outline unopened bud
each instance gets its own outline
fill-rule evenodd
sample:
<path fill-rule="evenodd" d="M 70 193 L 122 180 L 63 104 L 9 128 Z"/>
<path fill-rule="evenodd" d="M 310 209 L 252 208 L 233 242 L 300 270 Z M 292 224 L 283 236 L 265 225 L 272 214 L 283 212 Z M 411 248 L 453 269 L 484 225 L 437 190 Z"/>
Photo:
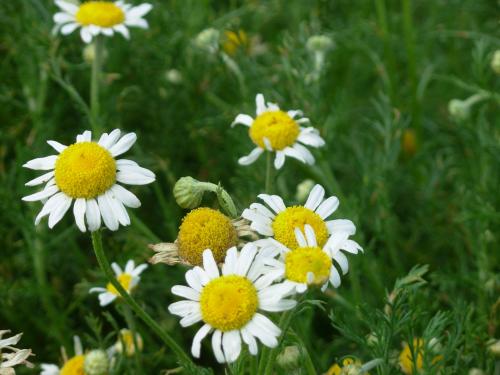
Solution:
<path fill-rule="evenodd" d="M 278 356 L 277 355 L 276 361 L 279 367 L 285 370 L 293 370 L 299 367 L 300 361 L 300 349 L 296 346 L 286 346 Z"/>
<path fill-rule="evenodd" d="M 200 32 L 196 37 L 195 42 L 196 46 L 203 50 L 207 51 L 211 53 L 215 53 L 218 51 L 219 45 L 220 32 L 216 29 L 212 28 L 208 28 Z"/>
<path fill-rule="evenodd" d="M 203 198 L 204 190 L 200 182 L 195 179 L 191 177 L 187 176 L 179 179 L 176 183 L 173 189 L 173 193 L 176 201 L 179 206 L 185 209 L 193 209 L 199 206 Z"/>
<path fill-rule="evenodd" d="M 295 197 L 298 202 L 302 203 L 306 201 L 310 192 L 311 191 L 315 184 L 313 180 L 307 179 L 303 181 L 297 186 L 296 195 Z"/>
<path fill-rule="evenodd" d="M 449 102 L 448 107 L 448 109 L 450 116 L 456 120 L 461 121 L 465 120 L 469 117 L 470 113 L 470 107 L 467 102 L 462 100 L 457 99 L 453 99 Z"/>
<path fill-rule="evenodd" d="M 85 375 L 107 375 L 109 368 L 109 361 L 108 356 L 106 352 L 102 350 L 93 350 L 85 355 L 84 366 L 84 371 Z"/>
<path fill-rule="evenodd" d="M 491 62 L 491 67 L 492 69 L 496 74 L 500 74 L 500 50 L 496 50 L 493 55 Z"/>
<path fill-rule="evenodd" d="M 332 39 L 330 37 L 323 35 L 316 35 L 309 37 L 309 38 L 306 43 L 306 47 L 309 51 L 313 52 L 317 52 L 324 53 L 334 47 L 334 43 Z"/>

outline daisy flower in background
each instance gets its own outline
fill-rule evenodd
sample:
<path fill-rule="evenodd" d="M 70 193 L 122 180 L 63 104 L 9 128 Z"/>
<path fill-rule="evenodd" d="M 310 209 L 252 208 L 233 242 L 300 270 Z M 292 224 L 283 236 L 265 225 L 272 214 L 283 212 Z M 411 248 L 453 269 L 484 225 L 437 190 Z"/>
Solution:
<path fill-rule="evenodd" d="M 56 0 L 55 3 L 60 8 L 61 12 L 56 13 L 53 18 L 56 25 L 56 33 L 60 30 L 61 34 L 66 35 L 71 33 L 80 27 L 80 36 L 85 43 L 90 43 L 94 37 L 100 34 L 107 36 L 113 36 L 115 32 L 122 34 L 125 38 L 129 39 L 129 34 L 128 27 L 133 27 L 148 28 L 148 24 L 146 20 L 142 18 L 152 9 L 152 5 L 147 3 L 142 4 L 138 6 L 134 6 L 127 4 L 122 1 L 111 2 L 105 1 L 88 1 L 77 5 L 73 2 L 62 0 Z"/>
<path fill-rule="evenodd" d="M 258 351 L 256 337 L 267 347 L 276 347 L 281 330 L 268 318 L 259 312 L 260 310 L 275 312 L 291 309 L 296 305 L 295 301 L 281 298 L 290 291 L 288 286 L 280 284 L 271 285 L 274 279 L 262 275 L 264 267 L 256 248 L 252 243 L 245 245 L 239 253 L 235 246 L 227 251 L 221 274 L 211 251 L 207 249 L 203 254 L 203 268 L 198 266 L 187 271 L 185 276 L 188 286 L 175 285 L 171 293 L 188 299 L 171 304 L 168 309 L 173 314 L 182 317 L 180 323 L 184 328 L 201 321 L 205 323 L 194 336 L 191 349 L 192 355 L 196 358 L 200 357 L 201 341 L 212 331 L 212 347 L 218 363 L 234 362 L 240 354 L 243 342 L 248 345 L 250 354 L 256 355 Z"/>
<path fill-rule="evenodd" d="M 54 364 L 41 364 L 42 371 L 41 371 L 40 375 L 55 375 L 78 374 L 84 374 L 84 365 L 85 357 L 81 341 L 79 337 L 75 335 L 73 338 L 74 344 L 74 356 L 68 359 L 65 352 L 63 350 L 64 358 L 64 363 L 62 368 Z"/>
<path fill-rule="evenodd" d="M 183 218 L 179 230 L 177 240 L 173 243 L 161 243 L 149 245 L 149 247 L 157 253 L 149 261 L 154 264 L 159 263 L 165 263 L 171 265 L 180 263 L 187 265 L 201 265 L 203 251 L 210 248 L 217 263 L 221 263 L 225 258 L 227 250 L 232 247 L 238 245 L 240 236 L 251 234 L 248 225 L 240 220 L 232 220 L 221 212 L 217 210 L 205 207 L 201 207 L 191 211 Z"/>
<path fill-rule="evenodd" d="M 142 264 L 135 267 L 135 264 L 133 260 L 129 260 L 126 264 L 124 271 L 117 263 L 112 263 L 111 266 L 116 274 L 116 278 L 122 287 L 129 293 L 137 286 L 140 280 L 140 274 L 149 266 L 146 264 Z M 98 298 L 101 306 L 105 306 L 113 302 L 116 298 L 121 297 L 119 293 L 111 283 L 108 283 L 106 287 L 107 288 L 99 287 L 90 288 L 89 293 L 99 293 Z"/>
<path fill-rule="evenodd" d="M 6 334 L 10 332 L 9 330 L 0 330 L 0 374 L 15 374 L 13 367 L 17 365 L 22 364 L 32 367 L 32 364 L 27 361 L 27 358 L 32 355 L 31 349 L 19 349 L 14 346 L 18 344 L 22 336 L 22 333 L 6 338 L 1 338 Z"/>
<path fill-rule="evenodd" d="M 31 195 L 21 198 L 25 201 L 41 201 L 45 204 L 34 221 L 37 226 L 43 217 L 48 216 L 48 225 L 51 229 L 61 220 L 74 201 L 73 212 L 77 226 L 82 232 L 86 231 L 87 225 L 90 231 L 97 231 L 101 226 L 101 217 L 107 229 L 117 230 L 120 224 L 124 226 L 131 224 L 125 207 L 136 208 L 140 206 L 140 202 L 136 196 L 119 184 L 142 185 L 155 181 L 154 173 L 131 160 L 115 158 L 129 150 L 136 141 L 137 137 L 135 133 L 127 133 L 122 136 L 121 130 L 115 129 L 110 134 L 104 133 L 97 142 L 91 140 L 91 132 L 87 131 L 76 137 L 76 143 L 66 146 L 54 141 L 47 141 L 59 154 L 31 160 L 22 166 L 35 170 L 49 171 L 25 184 L 29 186 L 45 185 L 43 190 Z"/>
<path fill-rule="evenodd" d="M 315 235 L 319 247 L 323 247 L 326 243 L 330 235 L 341 241 L 345 241 L 350 235 L 354 235 L 356 230 L 355 226 L 351 220 L 341 219 L 327 220 L 339 206 L 339 202 L 338 198 L 334 196 L 324 199 L 325 191 L 323 187 L 319 185 L 315 185 L 311 191 L 305 204 L 301 205 L 286 207 L 281 197 L 274 195 L 260 194 L 258 197 L 264 201 L 268 207 L 260 203 L 252 203 L 249 208 L 243 211 L 242 217 L 251 222 L 251 228 L 264 236 L 273 237 L 288 248 L 293 249 L 299 245 L 296 240 L 295 231 L 297 227 L 302 231 L 304 230 L 304 225 L 308 223 L 314 230 Z M 266 242 L 266 238 L 258 242 Z"/>
<path fill-rule="evenodd" d="M 231 125 L 241 124 L 249 127 L 249 136 L 256 146 L 249 155 L 240 158 L 238 162 L 242 165 L 248 165 L 254 162 L 265 150 L 276 153 L 274 163 L 275 169 L 280 169 L 284 164 L 286 156 L 291 157 L 310 165 L 314 164 L 315 159 L 311 153 L 304 145 L 310 146 L 316 148 L 324 146 L 325 142 L 321 137 L 318 130 L 312 127 L 303 127 L 301 125 L 310 121 L 306 118 L 302 117 L 302 111 L 298 110 L 282 111 L 276 104 L 270 103 L 265 103 L 263 94 L 257 94 L 256 99 L 256 119 L 246 114 L 238 114 Z"/>
<path fill-rule="evenodd" d="M 122 329 L 116 342 L 108 351 L 110 354 L 119 353 L 123 353 L 129 357 L 134 355 L 136 351 L 136 347 L 134 341 L 133 335 L 131 330 L 127 329 Z M 135 335 L 135 341 L 137 344 L 137 348 L 140 353 L 143 349 L 143 340 L 141 335 L 136 332 Z"/>
<path fill-rule="evenodd" d="M 329 282 L 336 288 L 340 286 L 341 282 L 340 274 L 334 264 L 333 261 L 338 265 L 344 275 L 348 272 L 348 260 L 341 250 L 354 254 L 364 250 L 355 242 L 346 238 L 331 236 L 323 248 L 319 247 L 316 238 L 313 228 L 307 224 L 305 226 L 305 235 L 296 227 L 295 234 L 298 247 L 290 249 L 277 241 L 272 239 L 264 243 L 267 245 L 260 250 L 272 254 L 273 249 L 279 250 L 280 259 L 275 259 L 271 257 L 265 260 L 265 264 L 272 267 L 264 272 L 277 280 L 284 279 L 284 284 L 288 285 L 298 293 L 302 293 L 306 291 L 309 286 L 321 286 L 324 292 Z"/>

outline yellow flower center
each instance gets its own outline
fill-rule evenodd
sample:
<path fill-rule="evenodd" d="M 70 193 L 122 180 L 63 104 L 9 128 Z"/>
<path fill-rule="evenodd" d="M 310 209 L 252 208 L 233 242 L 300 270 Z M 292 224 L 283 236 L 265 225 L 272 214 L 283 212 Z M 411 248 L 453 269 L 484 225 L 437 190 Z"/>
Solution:
<path fill-rule="evenodd" d="M 118 275 L 117 279 L 121 286 L 128 292 L 132 291 L 131 290 L 132 275 L 125 273 Z M 115 295 L 120 296 L 119 292 L 116 289 L 111 283 L 108 283 L 106 289 L 111 293 Z"/>
<path fill-rule="evenodd" d="M 325 222 L 323 220 L 317 213 L 303 206 L 293 206 L 287 208 L 276 216 L 272 224 L 275 239 L 285 245 L 292 250 L 298 247 L 298 244 L 295 237 L 295 228 L 298 228 L 302 231 L 304 231 L 304 225 L 309 224 L 314 230 L 317 242 L 321 248 L 325 244 L 328 238 L 328 229 Z"/>
<path fill-rule="evenodd" d="M 248 39 L 247 35 L 242 29 L 237 32 L 231 31 L 225 31 L 224 33 L 225 39 L 222 45 L 225 52 L 231 56 L 235 55 L 239 48 L 245 49 L 246 50 L 248 46 Z"/>
<path fill-rule="evenodd" d="M 417 338 L 413 340 L 413 354 L 415 354 L 416 358 L 412 355 L 412 351 L 409 345 L 406 343 L 399 357 L 400 366 L 403 372 L 408 375 L 413 375 L 415 366 L 417 370 L 421 370 L 423 367 L 423 354 L 424 342 L 422 338 Z M 432 363 L 434 364 L 442 360 L 444 356 L 437 355 L 432 359 Z"/>
<path fill-rule="evenodd" d="M 94 198 L 100 195 L 109 189 L 116 182 L 116 162 L 108 150 L 93 142 L 83 142 L 73 144 L 62 151 L 56 161 L 55 168 L 55 181 L 60 190 L 72 198 Z"/>
<path fill-rule="evenodd" d="M 227 250 L 237 244 L 237 234 L 236 230 L 228 217 L 216 210 L 208 208 L 198 208 L 188 213 L 184 218 L 179 230 L 178 238 L 179 250 L 179 256 L 193 265 L 201 265 L 202 261 L 202 254 L 204 250 L 211 249 L 216 262 L 219 263 L 223 261 Z"/>
<path fill-rule="evenodd" d="M 300 132 L 300 126 L 285 112 L 277 110 L 279 111 L 268 111 L 258 115 L 252 124 L 249 130 L 249 134 L 253 142 L 260 147 L 265 149 L 264 137 L 268 139 L 273 150 L 282 150 L 285 148 L 294 144 Z"/>
<path fill-rule="evenodd" d="M 94 25 L 107 28 L 123 23 L 125 19 L 125 15 L 122 9 L 118 6 L 111 2 L 103 1 L 90 1 L 82 4 L 79 8 L 76 14 L 76 19 L 78 23 L 85 26 L 90 25 Z"/>
<path fill-rule="evenodd" d="M 62 368 L 59 373 L 61 375 L 85 375 L 84 370 L 84 359 L 85 359 L 84 355 L 76 355 L 67 361 Z"/>
<path fill-rule="evenodd" d="M 285 275 L 288 280 L 294 281 L 300 283 L 307 283 L 307 275 L 311 272 L 314 276 L 314 280 L 309 284 L 322 285 L 328 280 L 332 263 L 331 259 L 320 247 L 301 247 L 288 252 L 285 257 Z"/>
<path fill-rule="evenodd" d="M 211 326 L 224 332 L 242 328 L 250 321 L 257 311 L 258 305 L 258 299 L 257 290 L 250 280 L 241 276 L 231 275 L 229 276 L 223 276 L 212 280 L 203 288 L 200 298 L 201 311 L 203 320 Z"/>

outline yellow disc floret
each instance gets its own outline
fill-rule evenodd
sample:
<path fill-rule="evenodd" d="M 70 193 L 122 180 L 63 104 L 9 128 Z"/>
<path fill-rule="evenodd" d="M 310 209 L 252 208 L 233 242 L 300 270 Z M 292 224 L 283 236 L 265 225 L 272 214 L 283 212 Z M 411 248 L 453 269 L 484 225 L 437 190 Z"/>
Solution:
<path fill-rule="evenodd" d="M 258 299 L 257 290 L 250 280 L 245 277 L 233 275 L 219 277 L 212 280 L 204 287 L 201 293 L 200 300 L 201 311 L 203 320 L 214 328 L 224 332 L 242 328 L 253 318 L 258 308 Z"/>
<path fill-rule="evenodd" d="M 82 25 L 86 26 L 89 25 L 94 25 L 107 28 L 123 23 L 125 19 L 125 15 L 122 9 L 118 6 L 111 2 L 103 1 L 90 1 L 82 4 L 79 8 L 76 14 L 76 21 Z"/>
<path fill-rule="evenodd" d="M 219 211 L 209 208 L 199 208 L 192 211 L 185 216 L 179 230 L 178 238 L 179 252 L 180 257 L 193 265 L 201 265 L 203 251 L 210 248 L 217 263 L 223 262 L 227 250 L 237 244 L 237 233 L 230 219 Z"/>
<path fill-rule="evenodd" d="M 317 244 L 321 247 L 325 244 L 328 238 L 328 229 L 323 219 L 315 212 L 303 206 L 293 206 L 287 208 L 276 216 L 272 224 L 275 239 L 285 245 L 292 250 L 298 247 L 298 244 L 295 237 L 295 228 L 298 228 L 302 231 L 304 231 L 304 225 L 309 224 L 314 230 L 316 236 Z"/>
<path fill-rule="evenodd" d="M 332 263 L 331 258 L 320 247 L 301 247 L 287 253 L 285 257 L 285 275 L 288 280 L 300 283 L 308 283 L 308 273 L 313 273 L 313 280 L 308 284 L 321 285 L 323 284 L 328 280 Z"/>
<path fill-rule="evenodd" d="M 116 182 L 116 163 L 110 152 L 96 143 L 92 142 L 83 142 L 73 144 L 62 151 L 56 161 L 55 168 L 55 181 L 60 190 L 72 198 L 95 198 L 108 190 Z"/>
<path fill-rule="evenodd" d="M 124 273 L 117 276 L 117 280 L 124 289 L 129 292 L 131 291 L 132 275 L 125 273 Z M 106 289 L 107 287 L 108 292 L 109 292 L 115 295 L 120 296 L 119 292 L 116 289 L 111 283 L 108 283 Z"/>
<path fill-rule="evenodd" d="M 266 149 L 264 138 L 268 139 L 273 150 L 282 150 L 285 148 L 294 144 L 300 132 L 300 128 L 296 121 L 294 120 L 285 112 L 279 110 L 277 111 L 268 111 L 258 115 L 252 124 L 249 130 L 250 137 L 255 144 L 262 148 Z"/>
<path fill-rule="evenodd" d="M 59 373 L 61 375 L 84 375 L 84 362 L 85 356 L 83 355 L 76 355 L 65 362 L 64 366 L 62 368 Z"/>

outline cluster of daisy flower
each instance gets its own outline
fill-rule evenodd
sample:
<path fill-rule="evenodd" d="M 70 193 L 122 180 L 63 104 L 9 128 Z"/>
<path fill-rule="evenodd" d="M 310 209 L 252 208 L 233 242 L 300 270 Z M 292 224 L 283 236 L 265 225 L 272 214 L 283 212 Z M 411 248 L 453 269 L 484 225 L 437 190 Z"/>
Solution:
<path fill-rule="evenodd" d="M 185 276 L 187 285 L 175 285 L 171 293 L 184 299 L 168 306 L 170 313 L 181 317 L 180 323 L 184 328 L 202 322 L 193 339 L 191 352 L 194 357 L 200 357 L 202 340 L 209 334 L 216 361 L 230 363 L 238 360 L 244 343 L 252 355 L 258 354 L 258 342 L 267 347 L 276 347 L 283 332 L 267 314 L 291 311 L 298 305 L 295 296 L 315 287 L 325 290 L 330 285 L 337 289 L 349 268 L 347 254 L 357 254 L 363 249 L 351 237 L 357 229 L 351 220 L 331 218 L 340 204 L 336 196 L 326 197 L 325 189 L 319 185 L 313 186 L 304 205 L 287 205 L 279 195 L 260 194 L 255 202 L 238 215 L 229 195 L 221 188 L 213 189 L 220 197 L 221 205 L 231 216 L 212 208 L 199 206 L 203 193 L 193 188 L 188 177 L 174 192 L 176 197 L 189 200 L 180 205 L 192 209 L 182 220 L 176 242 L 149 245 L 156 252 L 150 263 L 181 264 L 188 267 Z M 80 231 L 94 234 L 103 227 L 113 231 L 132 222 L 126 208 L 138 208 L 141 203 L 133 193 L 121 185 L 145 185 L 155 181 L 155 174 L 131 160 L 119 158 L 132 147 L 137 138 L 135 133 L 124 133 L 117 129 L 94 138 L 90 130 L 76 136 L 76 142 L 68 146 L 52 140 L 48 141 L 55 154 L 29 161 L 23 167 L 45 171 L 42 175 L 28 182 L 27 186 L 42 186 L 41 190 L 22 199 L 26 201 L 41 201 L 44 205 L 35 220 L 35 225 L 48 216 L 48 226 L 52 229 L 62 219 L 71 207 L 75 222 Z M 305 126 L 309 121 L 300 110 L 282 111 L 277 104 L 266 102 L 262 93 L 256 96 L 256 115 L 238 114 L 232 124 L 247 125 L 249 137 L 256 147 L 247 155 L 238 159 L 241 165 L 251 164 L 265 152 L 274 154 L 274 168 L 281 169 L 287 156 L 312 166 L 316 160 L 308 147 L 318 148 L 326 145 L 316 128 Z M 147 23 L 142 17 L 151 10 L 151 5 L 145 4 L 133 7 L 123 2 L 88 1 L 79 5 L 65 0 L 55 0 L 61 12 L 55 14 L 56 30 L 65 35 L 79 28 L 82 41 L 89 43 L 100 35 L 111 36 L 116 32 L 129 38 L 128 26 L 147 27 Z M 69 359 L 65 355 L 63 367 L 44 363 L 41 374 L 93 374 L 104 367 L 117 350 L 134 353 L 127 343 L 139 341 L 133 335 L 105 353 L 101 351 L 84 352 L 80 340 L 75 336 L 75 355 Z M 116 280 L 108 275 L 110 284 L 90 289 L 90 293 L 97 293 L 101 306 L 105 306 L 133 291 L 147 265 L 136 266 L 131 259 L 123 269 L 115 263 L 111 264 Z"/>

